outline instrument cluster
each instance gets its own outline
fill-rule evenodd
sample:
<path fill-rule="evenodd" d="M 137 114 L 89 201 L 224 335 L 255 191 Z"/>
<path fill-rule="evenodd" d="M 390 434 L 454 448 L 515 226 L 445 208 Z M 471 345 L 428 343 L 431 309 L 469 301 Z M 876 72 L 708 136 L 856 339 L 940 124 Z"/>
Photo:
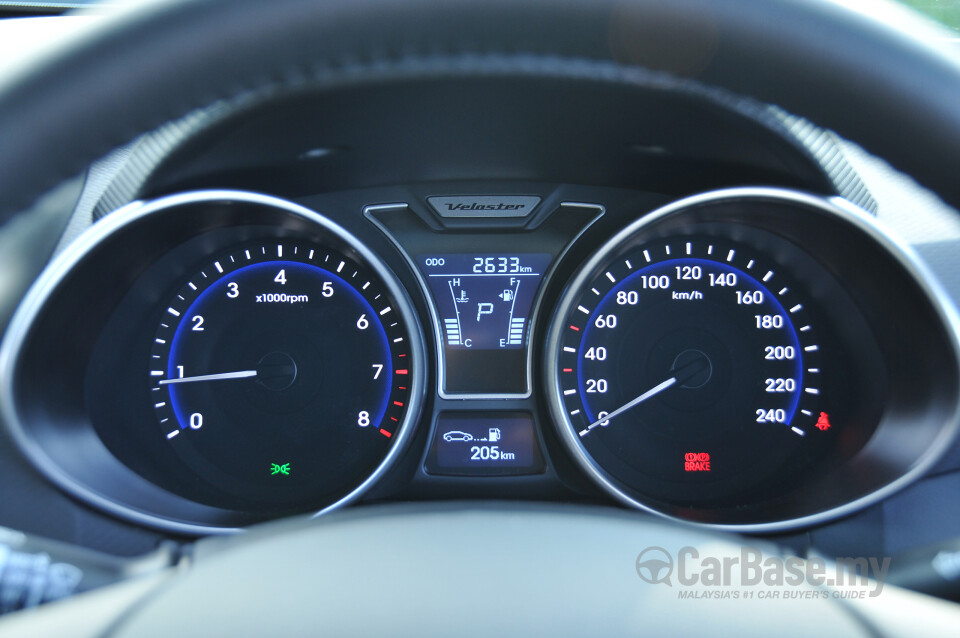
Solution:
<path fill-rule="evenodd" d="M 649 193 L 555 185 L 476 184 L 474 192 L 398 188 L 344 192 L 289 200 L 245 191 L 211 190 L 184 192 L 132 203 L 95 224 L 51 263 L 18 310 L 0 351 L 2 407 L 10 432 L 30 460 L 53 482 L 92 505 L 133 521 L 181 533 L 217 533 L 291 513 L 320 513 L 362 500 L 484 498 L 601 501 L 613 498 L 630 507 L 704 525 L 750 531 L 798 528 L 840 516 L 877 501 L 924 474 L 953 441 L 960 403 L 960 340 L 955 312 L 920 260 L 865 212 L 842 199 L 771 187 L 724 189 L 675 200 Z"/>

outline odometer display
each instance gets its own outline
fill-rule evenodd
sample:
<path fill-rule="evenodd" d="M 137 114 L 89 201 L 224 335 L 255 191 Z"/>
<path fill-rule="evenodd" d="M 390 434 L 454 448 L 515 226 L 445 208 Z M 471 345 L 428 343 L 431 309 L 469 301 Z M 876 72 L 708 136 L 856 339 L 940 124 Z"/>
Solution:
<path fill-rule="evenodd" d="M 833 436 L 822 396 L 819 335 L 805 297 L 794 279 L 757 250 L 723 238 L 686 236 L 643 243 L 606 259 L 576 291 L 569 291 L 563 324 L 553 326 L 558 342 L 555 396 L 576 441 L 595 468 L 633 498 L 691 508 L 735 506 L 768 498 L 800 475 L 828 437 Z"/>

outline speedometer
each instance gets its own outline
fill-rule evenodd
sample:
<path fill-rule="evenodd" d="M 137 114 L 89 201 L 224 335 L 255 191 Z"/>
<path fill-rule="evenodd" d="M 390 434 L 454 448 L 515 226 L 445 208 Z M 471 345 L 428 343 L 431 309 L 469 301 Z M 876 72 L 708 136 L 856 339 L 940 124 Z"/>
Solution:
<path fill-rule="evenodd" d="M 548 402 L 562 439 L 575 460 L 604 489 L 629 505 L 688 520 L 723 525 L 791 525 L 790 520 L 816 515 L 861 486 L 843 476 L 848 464 L 871 440 L 884 412 L 885 367 L 877 362 L 874 333 L 848 289 L 838 282 L 821 260 L 838 263 L 845 247 L 871 241 L 847 224 L 867 222 L 819 201 L 782 192 L 723 191 L 678 201 L 633 223 L 611 238 L 575 274 L 560 298 L 550 326 L 545 353 Z M 879 267 L 888 257 L 874 244 L 865 244 Z M 835 235 L 818 242 L 816 228 L 837 228 Z M 804 249 L 790 238 L 799 237 L 820 255 Z"/>
<path fill-rule="evenodd" d="M 661 497 L 689 503 L 721 503 L 763 483 L 802 453 L 807 440 L 832 437 L 819 382 L 821 371 L 817 331 L 797 283 L 749 247 L 711 237 L 682 236 L 642 244 L 609 262 L 577 295 L 560 338 L 559 383 L 563 407 L 586 451 L 625 482 L 656 481 Z"/>

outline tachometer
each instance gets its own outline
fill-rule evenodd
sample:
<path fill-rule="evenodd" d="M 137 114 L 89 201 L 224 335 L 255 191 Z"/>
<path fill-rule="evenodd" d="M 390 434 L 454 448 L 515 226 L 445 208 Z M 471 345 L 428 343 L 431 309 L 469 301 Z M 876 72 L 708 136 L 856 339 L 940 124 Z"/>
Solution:
<path fill-rule="evenodd" d="M 368 476 L 383 459 L 408 410 L 411 394 L 410 334 L 396 303 L 379 277 L 368 268 L 331 247 L 304 241 L 262 241 L 233 248 L 215 256 L 185 281 L 162 314 L 145 374 L 159 427 L 156 445 L 167 445 L 206 482 L 240 501 L 273 507 L 302 499 L 305 494 L 333 496 L 347 491 Z"/>

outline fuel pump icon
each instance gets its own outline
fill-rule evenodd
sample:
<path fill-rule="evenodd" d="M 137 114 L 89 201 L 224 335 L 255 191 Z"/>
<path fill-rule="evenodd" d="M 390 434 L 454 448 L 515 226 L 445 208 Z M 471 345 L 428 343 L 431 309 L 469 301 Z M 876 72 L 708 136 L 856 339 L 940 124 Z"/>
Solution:
<path fill-rule="evenodd" d="M 501 440 L 501 430 L 498 428 L 490 428 L 488 432 L 488 442 L 495 442 Z"/>

